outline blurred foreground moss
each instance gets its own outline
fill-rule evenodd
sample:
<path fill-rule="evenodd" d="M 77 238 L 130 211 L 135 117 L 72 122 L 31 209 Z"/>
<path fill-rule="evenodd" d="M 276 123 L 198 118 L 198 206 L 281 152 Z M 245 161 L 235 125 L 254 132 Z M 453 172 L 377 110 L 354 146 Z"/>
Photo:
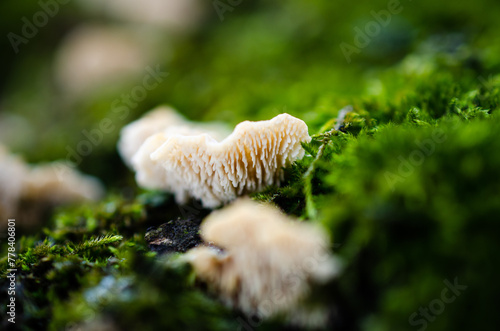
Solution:
<path fill-rule="evenodd" d="M 133 201 L 125 201 L 116 196 L 94 206 L 85 206 L 64 210 L 55 215 L 50 228 L 44 228 L 44 240 L 41 234 L 30 237 L 22 237 L 19 243 L 18 256 L 15 267 L 18 271 L 16 276 L 17 324 L 24 330 L 65 330 L 75 328 L 94 329 L 108 323 L 118 329 L 156 330 L 158 325 L 189 325 L 197 329 L 220 329 L 231 322 L 230 313 L 219 304 L 193 288 L 189 269 L 184 264 L 177 267 L 155 258 L 156 254 L 149 251 L 144 240 L 144 231 L 139 228 L 145 222 L 146 209 L 153 214 L 159 200 L 165 202 L 165 196 L 146 194 Z M 5 257 L 1 262 L 2 289 L 7 288 L 6 276 L 10 268 Z M 3 304 L 2 313 L 6 312 Z"/>

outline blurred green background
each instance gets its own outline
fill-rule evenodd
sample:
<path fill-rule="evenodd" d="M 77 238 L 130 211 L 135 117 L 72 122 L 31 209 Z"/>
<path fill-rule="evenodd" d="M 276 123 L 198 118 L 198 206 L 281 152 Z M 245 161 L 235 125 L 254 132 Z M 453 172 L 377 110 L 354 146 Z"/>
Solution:
<path fill-rule="evenodd" d="M 380 33 L 368 38 L 367 46 L 352 54 L 349 64 L 340 46 L 343 42 L 355 47 L 356 27 L 364 31 L 370 22 L 376 22 L 372 12 L 386 11 L 391 1 L 310 1 L 242 1 L 235 6 L 222 2 L 187 1 L 204 13 L 196 16 L 191 8 L 184 20 L 196 20 L 195 28 L 186 29 L 161 26 L 114 16 L 97 5 L 84 5 L 85 1 L 70 1 L 66 4 L 58 4 L 57 14 L 49 18 L 33 37 L 17 45 L 17 55 L 7 36 L 12 33 L 23 38 L 24 17 L 33 24 L 33 17 L 44 8 L 36 1 L 22 3 L 6 0 L 0 5 L 2 38 L 0 80 L 1 140 L 32 162 L 65 158 L 68 154 L 67 147 L 74 149 L 83 138 L 82 130 L 92 131 L 104 117 L 113 120 L 115 127 L 89 155 L 84 157 L 80 166 L 84 171 L 96 175 L 110 184 L 122 179 L 125 171 L 114 150 L 119 128 L 158 104 L 170 104 L 193 120 L 223 119 L 233 124 L 245 119 L 267 119 L 283 111 L 301 117 L 311 126 L 311 134 L 315 132 L 326 117 L 334 115 L 343 106 L 375 95 L 394 100 L 413 87 L 406 74 L 386 78 L 394 66 L 396 71 L 412 71 L 422 73 L 442 64 L 454 66 L 460 77 L 466 75 L 480 86 L 477 76 L 482 75 L 485 79 L 498 68 L 499 37 L 498 32 L 498 2 L 485 0 L 473 3 L 466 1 L 401 1 L 398 8 L 402 12 L 390 16 L 388 25 L 380 26 Z M 89 27 L 97 28 L 96 36 L 116 29 L 128 36 L 146 54 L 137 61 L 136 68 L 114 75 L 118 77 L 81 93 L 73 93 L 67 86 L 71 80 L 85 80 L 85 68 L 77 58 L 71 58 L 66 66 L 60 63 L 61 53 L 77 30 Z M 124 120 L 113 113 L 113 103 L 142 82 L 146 66 L 157 67 L 169 73 L 169 77 L 132 108 Z M 100 59 L 103 67 L 128 55 L 102 51 L 106 54 Z"/>

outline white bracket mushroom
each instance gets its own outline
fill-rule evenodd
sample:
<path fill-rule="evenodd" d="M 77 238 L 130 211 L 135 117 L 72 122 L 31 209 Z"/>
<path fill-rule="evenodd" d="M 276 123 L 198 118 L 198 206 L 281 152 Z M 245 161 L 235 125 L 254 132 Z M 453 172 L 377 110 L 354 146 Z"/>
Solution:
<path fill-rule="evenodd" d="M 238 308 L 250 316 L 256 315 L 262 318 L 285 314 L 291 322 L 307 326 L 321 325 L 327 317 L 318 306 L 314 311 L 307 311 L 301 303 L 307 296 L 313 286 L 326 283 L 341 272 L 341 262 L 329 251 L 330 240 L 325 230 L 314 224 L 297 221 L 270 205 L 256 203 L 249 199 L 243 198 L 219 210 L 212 212 L 201 224 L 201 238 L 212 246 L 199 246 L 188 251 L 184 259 L 191 264 L 198 279 L 204 282 L 229 306 Z"/>
<path fill-rule="evenodd" d="M 270 120 L 254 122 L 245 121 L 237 125 L 233 132 L 223 140 L 217 140 L 206 128 L 187 124 L 181 127 L 175 122 L 162 132 L 154 134 L 145 141 L 133 156 L 130 163 L 136 172 L 136 180 L 140 186 L 150 189 L 160 189 L 174 193 L 178 203 L 185 203 L 190 197 L 201 200 L 204 207 L 213 208 L 248 193 L 260 191 L 270 185 L 279 184 L 283 177 L 283 167 L 303 157 L 304 153 L 301 143 L 310 141 L 307 125 L 301 120 L 287 114 L 281 114 Z M 138 129 L 145 130 L 143 126 L 151 115 L 147 115 L 145 119 L 141 119 L 143 125 L 132 123 L 123 129 L 119 147 L 126 161 L 130 153 L 123 152 L 134 143 L 124 143 L 134 134 L 130 128 L 134 126 Z"/>

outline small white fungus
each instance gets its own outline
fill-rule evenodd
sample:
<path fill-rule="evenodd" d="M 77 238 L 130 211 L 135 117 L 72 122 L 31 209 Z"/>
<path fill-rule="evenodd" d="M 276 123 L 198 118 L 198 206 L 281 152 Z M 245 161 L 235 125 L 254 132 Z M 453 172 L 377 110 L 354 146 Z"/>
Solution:
<path fill-rule="evenodd" d="M 190 250 L 185 257 L 192 266 L 198 278 L 207 283 L 212 290 L 216 292 L 225 303 L 241 310 L 247 314 L 266 318 L 277 315 L 300 315 L 304 312 L 300 306 L 301 300 L 305 299 L 310 291 L 311 285 L 324 283 L 339 273 L 339 264 L 329 252 L 329 239 L 324 230 L 308 223 L 302 223 L 288 217 L 272 206 L 259 204 L 248 199 L 240 199 L 232 204 L 209 215 L 201 225 L 201 235 L 204 241 L 222 249 L 205 246 L 201 246 Z M 313 324 L 326 315 L 314 314 Z M 312 315 L 302 314 L 306 319 Z"/>
<path fill-rule="evenodd" d="M 146 68 L 154 58 L 150 39 L 144 37 L 141 30 L 137 29 L 113 26 L 88 24 L 78 26 L 64 37 L 55 57 L 54 68 L 54 75 L 60 88 L 71 97 L 84 95 L 112 87 L 130 79 L 138 78 L 147 74 Z"/>
<path fill-rule="evenodd" d="M 43 201 L 49 204 L 56 205 L 71 203 L 81 201 L 95 201 L 103 196 L 104 190 L 100 181 L 91 176 L 84 175 L 62 162 L 54 162 L 46 164 L 33 166 L 28 173 L 24 180 L 22 195 L 24 199 L 35 201 Z"/>
<path fill-rule="evenodd" d="M 130 166 L 132 158 L 137 152 L 146 139 L 154 134 L 158 133 L 172 126 L 184 125 L 185 120 L 182 116 L 169 107 L 161 106 L 149 112 L 139 119 L 129 124 L 122 129 L 120 135 L 120 139 L 118 143 L 118 149 L 121 156 L 125 163 Z"/>
<path fill-rule="evenodd" d="M 260 191 L 267 186 L 280 183 L 283 178 L 283 167 L 303 157 L 304 153 L 301 143 L 310 141 L 307 125 L 301 120 L 287 114 L 281 114 L 270 120 L 255 122 L 245 121 L 237 125 L 233 132 L 221 141 L 205 128 L 189 126 L 181 127 L 172 126 L 167 130 L 153 135 L 146 140 L 132 158 L 132 164 L 136 174 L 136 180 L 140 186 L 151 189 L 161 189 L 174 193 L 178 203 L 185 203 L 189 197 L 201 200 L 204 207 L 213 208 L 248 193 Z M 127 143 L 119 144 L 124 159 L 128 158 L 123 151 L 127 149 Z M 121 136 L 126 140 L 126 134 Z"/>
<path fill-rule="evenodd" d="M 196 135 L 205 133 L 209 134 L 217 139 L 221 139 L 230 133 L 226 126 L 219 122 L 204 123 L 190 122 L 172 108 L 167 106 L 160 106 L 145 114 L 139 119 L 123 127 L 120 133 L 120 139 L 118 143 L 118 150 L 122 158 L 127 165 L 132 167 L 132 159 L 147 139 L 152 136 L 158 133 L 162 133 L 166 137 L 173 134 L 190 135 Z M 146 150 L 151 150 L 148 155 L 154 151 L 151 146 Z M 157 139 L 153 141 L 152 145 L 156 146 Z M 140 153 L 144 154 L 144 150 Z M 155 149 L 160 146 L 159 144 Z M 147 185 L 146 187 L 152 188 Z"/>
<path fill-rule="evenodd" d="M 7 149 L 0 144 L 0 216 L 2 219 L 0 223 L 1 224 L 5 223 L 7 218 L 15 218 L 18 204 L 23 188 L 23 182 L 29 170 L 27 166 L 20 157 L 8 153 Z"/>
<path fill-rule="evenodd" d="M 170 32 L 176 32 L 180 33 L 193 31 L 199 25 L 206 14 L 208 6 L 204 1 L 196 0 L 144 0 L 140 1 L 128 0 L 109 0 L 105 1 L 95 0 L 80 0 L 79 3 L 95 12 L 123 20 L 130 23 L 137 23 L 143 25 L 149 25 L 164 28 Z"/>
<path fill-rule="evenodd" d="M 41 165 L 28 165 L 20 157 L 8 153 L 7 149 L 0 145 L 0 227 L 4 226 L 7 218 L 18 218 L 24 225 L 35 224 L 40 213 L 46 207 L 51 207 L 59 205 L 88 200 L 97 200 L 103 195 L 104 189 L 99 181 L 93 177 L 81 174 L 76 170 L 62 162 L 57 162 Z M 23 201 L 22 209 L 20 205 Z"/>

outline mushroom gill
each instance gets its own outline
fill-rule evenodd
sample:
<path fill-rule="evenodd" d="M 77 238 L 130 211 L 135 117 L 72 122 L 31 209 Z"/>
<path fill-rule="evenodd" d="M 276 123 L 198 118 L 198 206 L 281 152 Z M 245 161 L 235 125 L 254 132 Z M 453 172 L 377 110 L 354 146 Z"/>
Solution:
<path fill-rule="evenodd" d="M 237 125 L 233 132 L 223 140 L 219 141 L 209 133 L 202 133 L 193 129 L 184 131 L 177 129 L 154 134 L 145 141 L 134 156 L 131 163 L 137 173 L 136 178 L 139 185 L 146 188 L 161 189 L 175 193 L 177 203 L 185 203 L 189 197 L 201 200 L 204 207 L 213 208 L 248 193 L 260 191 L 267 186 L 280 183 L 283 178 L 283 167 L 304 156 L 304 151 L 300 143 L 310 141 L 307 125 L 301 120 L 287 114 L 281 114 L 270 120 L 254 122 L 245 121 Z"/>
<path fill-rule="evenodd" d="M 192 266 L 198 279 L 206 283 L 228 305 L 239 309 L 251 316 L 256 315 L 263 318 L 279 315 L 301 316 L 297 322 L 301 324 L 316 324 L 323 315 L 316 309 L 313 314 L 305 313 L 302 302 L 315 284 L 322 284 L 337 275 L 339 271 L 339 264 L 329 251 L 329 238 L 323 229 L 312 224 L 298 222 L 283 214 L 275 207 L 254 202 L 249 199 L 240 199 L 228 206 L 209 215 L 201 225 L 201 238 L 213 246 L 202 246 L 189 250 L 185 258 Z M 213 245 L 223 249 L 214 249 Z"/>

